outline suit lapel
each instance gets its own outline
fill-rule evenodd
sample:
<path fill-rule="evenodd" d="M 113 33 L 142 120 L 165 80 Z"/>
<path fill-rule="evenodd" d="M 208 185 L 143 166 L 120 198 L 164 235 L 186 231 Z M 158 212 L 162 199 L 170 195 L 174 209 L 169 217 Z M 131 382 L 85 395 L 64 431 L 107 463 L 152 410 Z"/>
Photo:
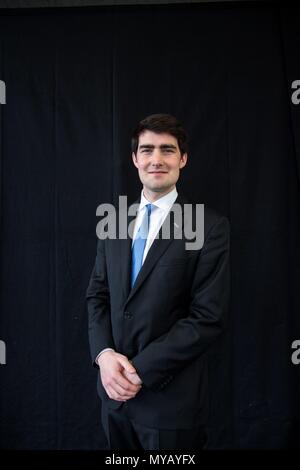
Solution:
<path fill-rule="evenodd" d="M 126 239 L 119 239 L 120 254 L 120 258 L 115 261 L 120 263 L 121 270 L 122 276 L 122 286 L 123 290 L 124 298 L 127 299 L 131 288 L 131 254 L 132 238 L 127 235 Z M 135 216 L 128 216 L 128 226 L 135 218 Z"/>

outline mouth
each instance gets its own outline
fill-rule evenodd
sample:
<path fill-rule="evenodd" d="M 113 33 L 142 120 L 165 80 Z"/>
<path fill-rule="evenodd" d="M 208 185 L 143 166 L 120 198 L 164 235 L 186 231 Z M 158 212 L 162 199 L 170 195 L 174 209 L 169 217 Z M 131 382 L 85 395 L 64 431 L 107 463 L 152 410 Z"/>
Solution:
<path fill-rule="evenodd" d="M 147 173 L 151 174 L 165 174 L 168 172 L 166 171 L 152 171 Z"/>

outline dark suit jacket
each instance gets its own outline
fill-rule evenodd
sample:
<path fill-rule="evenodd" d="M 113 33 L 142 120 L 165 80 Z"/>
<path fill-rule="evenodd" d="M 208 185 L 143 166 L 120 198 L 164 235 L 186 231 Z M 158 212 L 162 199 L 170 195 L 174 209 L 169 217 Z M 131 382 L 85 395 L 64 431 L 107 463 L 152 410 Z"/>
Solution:
<path fill-rule="evenodd" d="M 153 242 L 132 290 L 130 286 L 131 258 L 131 238 L 98 240 L 96 261 L 87 291 L 90 348 L 93 361 L 102 349 L 110 347 L 127 356 L 132 362 L 143 382 L 141 391 L 125 404 L 109 399 L 98 377 L 98 391 L 101 398 L 113 409 L 124 405 L 132 419 L 146 426 L 164 429 L 190 428 L 206 424 L 208 408 L 208 387 L 206 351 L 222 330 L 227 312 L 229 296 L 229 226 L 228 219 L 205 207 L 204 218 L 204 244 L 200 250 L 185 250 L 186 238 L 176 239 L 173 232 L 169 240 L 157 239 Z M 179 195 L 176 202 L 182 205 L 189 202 Z"/>

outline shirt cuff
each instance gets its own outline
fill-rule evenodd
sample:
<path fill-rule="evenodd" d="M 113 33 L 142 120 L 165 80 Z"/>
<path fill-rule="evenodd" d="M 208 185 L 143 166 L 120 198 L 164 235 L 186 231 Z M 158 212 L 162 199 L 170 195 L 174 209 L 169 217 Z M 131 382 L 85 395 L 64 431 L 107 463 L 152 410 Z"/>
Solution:
<path fill-rule="evenodd" d="M 99 358 L 104 352 L 109 351 L 114 351 L 114 349 L 110 348 L 106 348 L 101 351 L 100 352 L 96 357 L 95 360 L 95 362 L 98 366 L 98 360 Z"/>

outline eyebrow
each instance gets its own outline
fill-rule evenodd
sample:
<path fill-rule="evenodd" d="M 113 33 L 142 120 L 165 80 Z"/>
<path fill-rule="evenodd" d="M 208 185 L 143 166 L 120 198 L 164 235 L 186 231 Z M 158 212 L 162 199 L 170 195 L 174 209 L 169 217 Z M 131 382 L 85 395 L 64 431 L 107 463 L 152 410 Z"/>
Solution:
<path fill-rule="evenodd" d="M 176 146 L 172 144 L 163 144 L 158 147 L 161 149 L 176 149 Z M 139 149 L 145 148 L 148 149 L 154 149 L 155 147 L 154 145 L 150 144 L 143 144 L 139 146 Z"/>

